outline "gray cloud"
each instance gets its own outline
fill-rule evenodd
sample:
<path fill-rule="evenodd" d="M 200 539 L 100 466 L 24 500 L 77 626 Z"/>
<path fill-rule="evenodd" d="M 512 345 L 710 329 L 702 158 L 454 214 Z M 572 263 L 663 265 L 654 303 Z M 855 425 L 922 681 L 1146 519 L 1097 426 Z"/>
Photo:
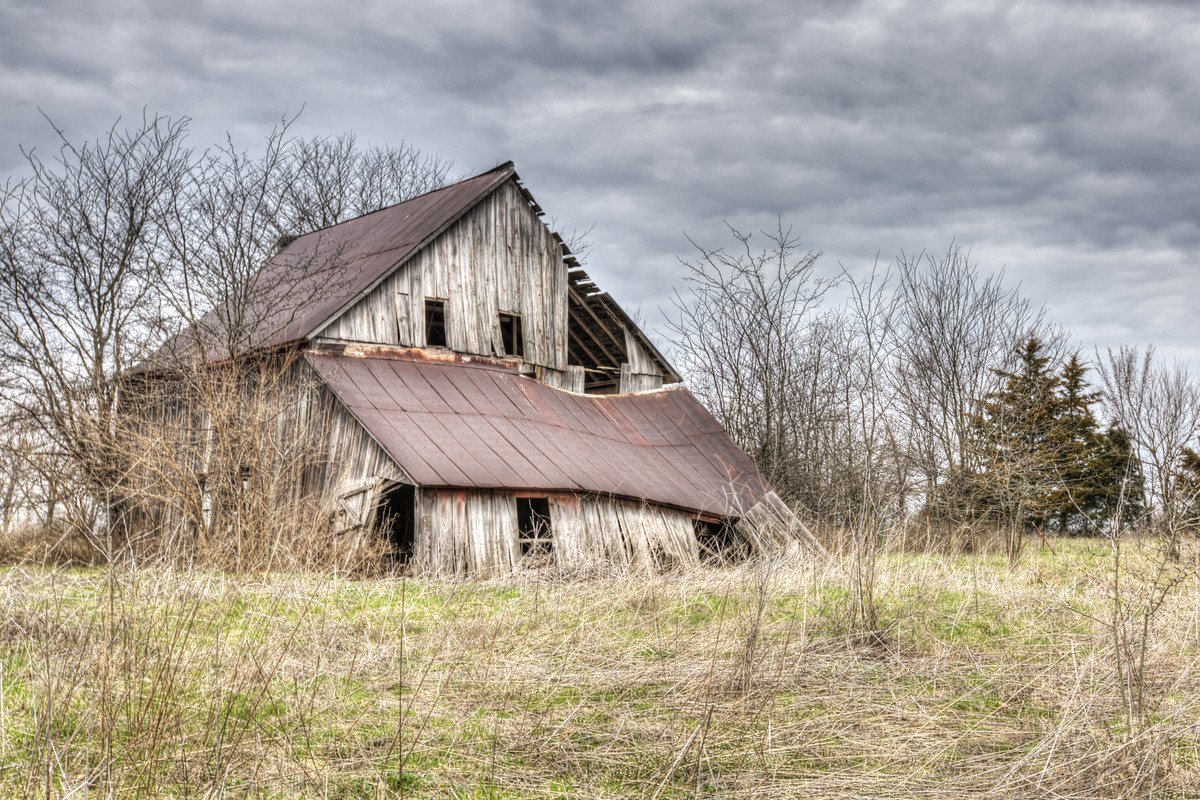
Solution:
<path fill-rule="evenodd" d="M 1192 311 L 1200 286 L 1196 265 L 1200 241 L 1200 11 L 1183 2 L 905 2 L 901 0 L 612 3 L 459 0 L 434 4 L 232 2 L 167 3 L 0 2 L 0 170 L 20 171 L 18 144 L 52 146 L 39 106 L 76 138 L 97 135 L 119 115 L 140 115 L 142 109 L 192 117 L 195 143 L 217 142 L 227 131 L 251 147 L 282 117 L 305 107 L 296 132 L 331 134 L 353 129 L 369 142 L 407 139 L 471 172 L 511 157 L 542 205 L 567 228 L 595 225 L 592 270 L 620 299 L 653 313 L 681 280 L 675 255 L 689 250 L 684 233 L 711 247 L 726 242 L 723 221 L 754 231 L 782 219 L 833 266 L 865 269 L 879 255 L 944 249 L 952 239 L 970 248 L 982 266 L 1000 268 L 1085 343 L 1153 342 L 1200 365 L 1200 324 Z"/>

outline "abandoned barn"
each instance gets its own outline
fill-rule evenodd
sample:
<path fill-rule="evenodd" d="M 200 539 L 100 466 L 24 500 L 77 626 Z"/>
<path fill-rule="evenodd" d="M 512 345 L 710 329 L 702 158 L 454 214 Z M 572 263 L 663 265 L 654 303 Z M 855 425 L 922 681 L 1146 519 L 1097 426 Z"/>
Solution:
<path fill-rule="evenodd" d="M 213 443 L 215 423 L 183 393 L 174 393 L 174 416 L 191 420 L 185 437 L 196 445 L 186 469 L 202 490 L 196 503 L 144 502 L 138 510 L 142 524 L 176 536 L 217 524 L 214 515 L 236 513 L 214 497 L 217 473 L 232 475 L 235 486 L 261 482 L 264 491 L 320 498 L 340 536 L 387 536 L 396 554 L 417 569 L 442 574 L 494 574 L 548 562 L 571 568 L 597 564 L 658 568 L 808 537 L 711 414 L 683 387 L 674 369 L 618 304 L 595 286 L 561 240 L 542 220 L 542 211 L 509 163 L 473 178 L 288 242 L 259 273 L 243 309 L 215 308 L 194 331 L 163 346 L 142 372 L 142 387 L 165 384 L 183 360 L 261 365 L 286 360 L 287 385 L 303 397 L 260 438 L 274 441 L 274 468 L 252 467 Z M 299 468 L 285 477 L 278 462 L 284 442 L 310 440 Z"/>

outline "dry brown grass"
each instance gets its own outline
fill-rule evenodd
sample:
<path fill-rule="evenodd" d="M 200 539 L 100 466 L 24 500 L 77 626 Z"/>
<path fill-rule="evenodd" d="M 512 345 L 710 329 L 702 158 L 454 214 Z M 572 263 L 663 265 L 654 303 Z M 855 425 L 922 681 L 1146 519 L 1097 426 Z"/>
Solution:
<path fill-rule="evenodd" d="M 102 561 L 99 551 L 75 525 L 39 524 L 23 524 L 8 533 L 0 534 L 0 564 L 8 565 L 31 564 L 49 564 L 66 567 L 73 566 L 94 566 Z"/>
<path fill-rule="evenodd" d="M 439 583 L 391 578 L 353 581 L 293 575 L 251 579 L 211 573 L 20 567 L 1 572 L 0 794 L 16 796 L 435 797 L 1188 797 L 1200 794 L 1200 671 L 1200 585 L 1179 584 L 1153 626 L 1147 696 L 1156 704 L 1146 723 L 1132 728 L 1123 714 L 1104 618 L 1110 589 L 1103 543 L 1075 541 L 1052 553 L 1031 547 L 1018 569 L 1008 569 L 1003 556 L 886 555 L 880 558 L 876 590 L 882 629 L 871 636 L 852 628 L 845 574 L 838 565 L 818 574 L 800 565 L 756 565 L 636 579 L 585 580 L 539 575 L 482 583 Z"/>

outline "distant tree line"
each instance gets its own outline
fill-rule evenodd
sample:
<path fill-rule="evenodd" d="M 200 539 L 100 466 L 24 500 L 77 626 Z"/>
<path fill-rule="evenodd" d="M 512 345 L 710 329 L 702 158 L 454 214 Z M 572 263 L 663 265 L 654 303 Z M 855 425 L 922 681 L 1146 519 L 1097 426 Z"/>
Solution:
<path fill-rule="evenodd" d="M 1164 365 L 1152 351 L 1126 347 L 1096 355 L 1093 365 L 1068 345 L 1068 335 L 998 274 L 984 271 L 957 245 L 940 254 L 903 255 L 863 276 L 818 272 L 820 253 L 804 249 L 782 226 L 758 239 L 734 230 L 730 247 L 713 249 L 698 245 L 684 263 L 688 283 L 676 297 L 672 329 L 676 358 L 693 388 L 783 495 L 818 521 L 847 527 L 917 516 L 956 523 L 989 522 L 1013 529 L 1015 549 L 1023 532 L 1094 534 L 1134 526 L 1162 525 L 1172 536 L 1197 521 L 1200 462 L 1195 449 L 1200 427 L 1200 385 L 1185 365 Z"/>

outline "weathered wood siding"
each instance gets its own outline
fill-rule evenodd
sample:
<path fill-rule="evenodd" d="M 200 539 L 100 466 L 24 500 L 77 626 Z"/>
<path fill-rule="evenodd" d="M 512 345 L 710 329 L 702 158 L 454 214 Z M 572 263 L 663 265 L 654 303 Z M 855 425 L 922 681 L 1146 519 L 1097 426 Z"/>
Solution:
<path fill-rule="evenodd" d="M 581 394 L 585 392 L 585 372 L 584 367 L 577 365 L 569 365 L 565 371 L 561 371 L 542 367 L 537 368 L 535 378 L 543 383 L 574 393 Z"/>
<path fill-rule="evenodd" d="M 597 566 L 618 571 L 649 572 L 699 564 L 699 552 L 690 515 L 680 511 L 624 499 L 606 497 L 566 495 L 550 498 L 551 524 L 557 565 L 570 569 L 580 569 Z"/>
<path fill-rule="evenodd" d="M 271 363 L 249 363 L 233 378 L 217 373 L 210 378 L 163 380 L 132 386 L 125 394 L 122 412 L 130 430 L 130 449 L 139 454 L 128 484 L 135 489 L 131 511 L 135 529 L 171 539 L 188 538 L 216 520 L 222 509 L 221 495 L 238 488 L 241 471 L 246 470 L 246 487 L 260 498 L 255 505 L 265 507 L 305 504 L 330 510 L 339 529 L 357 529 L 368 523 L 381 487 L 387 481 L 410 482 L 401 469 L 347 411 L 306 363 L 299 361 L 281 367 Z"/>
<path fill-rule="evenodd" d="M 501 312 L 521 315 L 527 362 L 563 371 L 567 364 L 567 271 L 558 242 L 540 218 L 534 213 L 516 185 L 509 180 L 419 252 L 377 288 L 327 326 L 320 336 L 351 341 L 419 347 L 425 346 L 425 298 L 445 299 L 447 346 L 454 351 L 482 355 L 503 355 L 499 318 Z"/>
<path fill-rule="evenodd" d="M 690 516 L 685 512 L 617 498 L 562 494 L 549 496 L 554 565 L 561 569 L 580 570 L 595 568 L 616 572 L 649 572 L 699 564 L 699 551 Z M 422 490 L 412 564 L 419 571 L 442 575 L 483 577 L 509 573 L 523 566 L 517 528 L 517 496 L 510 491 Z"/>
<path fill-rule="evenodd" d="M 627 362 L 623 363 L 618 392 L 623 393 L 647 391 L 661 389 L 663 385 L 663 374 L 648 350 L 644 348 L 632 332 L 625 330 L 624 335 Z"/>
<path fill-rule="evenodd" d="M 420 493 L 412 563 L 416 571 L 444 575 L 484 577 L 511 572 L 519 565 L 520 549 L 517 538 L 517 508 L 515 495 L 508 492 L 453 490 L 425 490 Z"/>
<path fill-rule="evenodd" d="M 322 387 L 322 402 L 326 405 L 327 431 L 326 452 L 318 489 L 321 496 L 332 506 L 335 516 L 335 525 L 339 530 L 364 529 L 373 522 L 375 508 L 386 485 L 391 482 L 412 483 L 407 476 L 366 430 L 328 390 Z"/>

